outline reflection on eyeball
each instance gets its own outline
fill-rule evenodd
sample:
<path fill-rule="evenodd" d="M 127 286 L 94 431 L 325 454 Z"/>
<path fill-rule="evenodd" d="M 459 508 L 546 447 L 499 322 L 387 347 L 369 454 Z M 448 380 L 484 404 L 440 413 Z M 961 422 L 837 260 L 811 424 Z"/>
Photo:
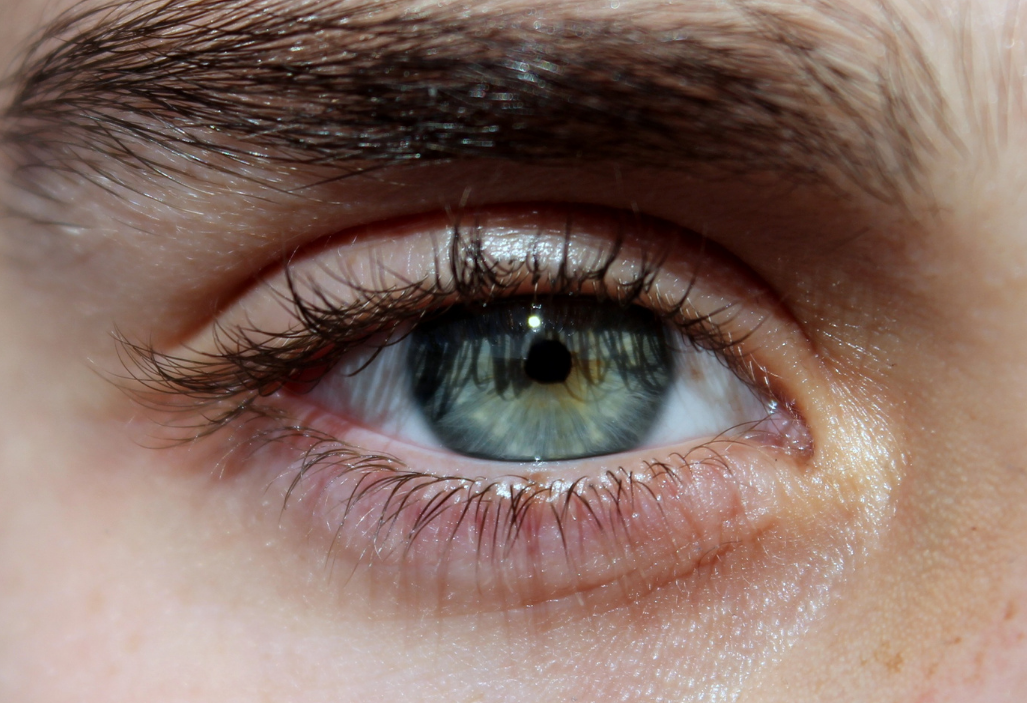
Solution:
<path fill-rule="evenodd" d="M 462 455 L 497 461 L 528 462 L 557 461 L 614 454 L 637 448 L 719 435 L 737 426 L 755 423 L 767 417 L 768 406 L 711 351 L 699 350 L 647 308 L 587 298 L 553 297 L 542 302 L 516 299 L 480 306 L 459 306 L 415 327 L 402 342 L 354 354 L 332 370 L 312 393 L 320 404 L 362 426 L 426 447 L 443 447 Z"/>

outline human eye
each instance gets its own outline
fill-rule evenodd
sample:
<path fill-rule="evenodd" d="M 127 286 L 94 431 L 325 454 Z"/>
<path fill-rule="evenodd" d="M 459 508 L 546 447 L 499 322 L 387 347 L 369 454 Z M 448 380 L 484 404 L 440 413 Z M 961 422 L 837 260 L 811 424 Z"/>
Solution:
<path fill-rule="evenodd" d="M 558 3 L 541 15 L 487 2 L 469 15 L 463 3 L 421 4 L 200 0 L 92 9 L 53 24 L 20 71 L 5 132 L 18 190 L 9 200 L 28 222 L 10 251 L 44 324 L 25 323 L 42 361 L 17 402 L 51 412 L 15 489 L 48 479 L 62 515 L 39 526 L 37 545 L 68 523 L 67 573 L 150 614 L 151 641 L 204 645 L 242 666 L 272 662 L 279 689 L 265 693 L 247 669 L 237 677 L 259 697 L 360 700 L 733 700 L 746 696 L 785 656 L 807 667 L 810 639 L 850 583 L 871 594 L 897 504 L 911 397 L 893 341 L 915 328 L 920 310 L 889 317 L 909 278 L 886 279 L 874 262 L 915 258 L 904 199 L 917 184 L 899 165 L 919 138 L 862 65 L 838 67 L 837 17 L 815 61 L 784 27 L 806 33 L 808 16 L 774 18 L 727 5 L 606 14 Z"/>
<path fill-rule="evenodd" d="M 525 204 L 416 216 L 360 228 L 288 257 L 180 349 L 165 351 L 123 340 L 140 399 L 163 416 L 164 427 L 194 448 L 213 444 L 217 474 L 249 477 L 279 499 L 285 512 L 346 576 L 346 588 L 372 588 L 380 600 L 453 611 L 519 607 L 543 603 L 612 608 L 711 570 L 732 551 L 750 550 L 786 511 L 787 493 L 805 488 L 813 449 L 798 390 L 817 382 L 816 362 L 770 291 L 725 252 L 693 233 L 651 218 L 609 209 Z"/>

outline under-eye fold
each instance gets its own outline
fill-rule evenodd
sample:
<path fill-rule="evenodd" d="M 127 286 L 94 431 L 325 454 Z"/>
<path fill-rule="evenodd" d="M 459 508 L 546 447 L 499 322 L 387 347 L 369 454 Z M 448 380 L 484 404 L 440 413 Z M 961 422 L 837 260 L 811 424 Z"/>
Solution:
<path fill-rule="evenodd" d="M 497 207 L 460 215 L 424 215 L 343 234 L 293 258 L 242 296 L 209 330 L 180 351 L 165 352 L 124 342 L 142 395 L 161 412 L 165 427 L 217 445 L 217 475 L 252 475 L 281 494 L 289 513 L 317 526 L 335 561 L 380 591 L 451 607 L 510 607 L 574 595 L 613 602 L 691 575 L 726 550 L 756 541 L 812 450 L 795 390 L 805 381 L 801 338 L 766 289 L 739 265 L 701 238 L 670 225 L 617 211 L 526 205 Z"/>

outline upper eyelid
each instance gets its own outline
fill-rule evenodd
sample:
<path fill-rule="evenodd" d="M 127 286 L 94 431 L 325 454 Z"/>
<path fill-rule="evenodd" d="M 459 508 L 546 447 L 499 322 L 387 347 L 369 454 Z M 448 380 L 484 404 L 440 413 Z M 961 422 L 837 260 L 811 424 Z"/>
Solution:
<path fill-rule="evenodd" d="M 464 255 L 480 245 L 474 227 L 466 229 L 454 224 L 452 242 L 452 257 L 445 266 L 449 281 L 443 282 L 442 269 L 437 262 L 432 278 L 406 281 L 379 289 L 335 271 L 329 276 L 357 296 L 350 301 L 335 300 L 315 283 L 306 290 L 288 263 L 283 269 L 286 291 L 271 294 L 291 311 L 292 326 L 282 330 L 261 329 L 245 325 L 231 326 L 216 325 L 212 341 L 216 350 L 192 361 L 160 354 L 165 363 L 165 373 L 187 382 L 193 376 L 188 369 L 216 368 L 219 363 L 242 374 L 227 373 L 241 380 L 258 368 L 260 357 L 272 364 L 278 360 L 291 370 L 322 362 L 318 356 L 327 346 L 344 347 L 336 353 L 345 355 L 346 349 L 393 329 L 393 325 L 435 311 L 432 306 L 487 299 L 517 289 L 537 276 L 546 276 L 543 296 L 581 293 L 588 284 L 605 281 L 607 270 L 621 255 L 619 242 L 615 242 L 597 261 L 570 275 L 563 268 L 563 263 L 552 268 L 527 260 L 524 269 L 511 273 L 504 262 L 491 261 L 476 255 Z M 616 294 L 627 304 L 646 292 L 660 263 L 643 258 L 639 271 L 630 279 L 616 282 Z M 121 344 L 138 363 L 141 355 L 154 356 L 147 348 L 122 339 Z M 210 377 L 211 385 L 229 386 L 216 371 Z M 706 318 L 699 317 L 694 319 L 695 335 Z M 278 378 L 255 375 L 253 380 L 272 382 Z M 206 373 L 196 374 L 197 384 Z M 179 375 L 171 370 L 177 365 Z"/>
<path fill-rule="evenodd" d="M 377 344 L 390 343 L 401 326 L 454 302 L 485 301 L 496 295 L 508 296 L 535 280 L 535 272 L 546 278 L 539 289 L 542 296 L 581 293 L 598 282 L 601 294 L 629 304 L 650 294 L 669 250 L 665 246 L 658 257 L 645 252 L 661 249 L 658 244 L 642 242 L 643 249 L 627 255 L 620 234 L 565 271 L 571 238 L 577 236 L 571 219 L 604 223 L 620 233 L 619 218 L 629 217 L 640 230 L 661 226 L 618 211 L 584 210 L 546 207 L 540 216 L 567 218 L 564 232 L 556 236 L 559 261 L 534 260 L 528 244 L 524 268 L 508 269 L 508 263 L 481 257 L 477 216 L 469 216 L 470 226 L 453 225 L 451 241 L 438 244 L 453 257 L 440 267 L 437 252 L 432 280 L 400 281 L 401 285 L 377 289 L 322 262 L 313 267 L 351 294 L 348 300 L 337 299 L 314 283 L 310 288 L 298 280 L 289 265 L 282 270 L 285 290 L 268 289 L 275 305 L 289 309 L 284 326 L 263 329 L 248 322 L 234 323 L 216 319 L 201 352 L 165 353 L 122 337 L 119 344 L 130 376 L 150 390 L 177 395 L 222 414 L 212 416 L 215 424 L 235 417 L 261 395 L 272 393 L 287 383 L 311 383 L 351 350 L 377 338 Z M 763 321 L 726 336 L 724 324 L 744 309 L 744 294 L 721 307 L 708 308 L 703 312 L 688 312 L 693 288 L 702 269 L 721 266 L 707 249 L 711 244 L 702 244 L 691 252 L 693 269 L 658 314 L 671 316 L 673 324 L 686 333 L 691 343 L 716 351 L 727 363 L 738 364 L 743 379 L 751 376 L 738 349 Z M 608 279 L 608 272 L 623 259 L 628 265 L 629 278 Z M 370 244 L 371 253 L 379 246 L 403 250 L 403 243 Z M 491 211 L 502 222 L 511 208 Z M 528 229 L 516 239 L 539 237 Z M 468 259 L 465 252 L 479 252 Z M 720 269 L 721 277 L 733 275 Z M 417 229 L 416 221 L 405 225 Z"/>

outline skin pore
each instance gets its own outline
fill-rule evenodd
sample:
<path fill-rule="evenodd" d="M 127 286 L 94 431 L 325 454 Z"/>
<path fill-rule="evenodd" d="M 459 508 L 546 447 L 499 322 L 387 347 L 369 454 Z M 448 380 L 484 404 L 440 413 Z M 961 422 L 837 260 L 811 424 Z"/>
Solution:
<path fill-rule="evenodd" d="M 655 2 L 450 2 L 279 0 L 90 3 L 4 1 L 4 189 L 0 435 L 0 699 L 16 701 L 896 701 L 1018 701 L 1027 687 L 1027 356 L 1024 207 L 1024 12 L 1016 2 Z M 767 408 L 767 419 L 711 435 L 673 435 L 614 454 L 538 465 L 457 456 L 344 407 L 345 367 L 445 306 L 607 299 L 655 311 L 687 352 L 705 355 Z"/>

